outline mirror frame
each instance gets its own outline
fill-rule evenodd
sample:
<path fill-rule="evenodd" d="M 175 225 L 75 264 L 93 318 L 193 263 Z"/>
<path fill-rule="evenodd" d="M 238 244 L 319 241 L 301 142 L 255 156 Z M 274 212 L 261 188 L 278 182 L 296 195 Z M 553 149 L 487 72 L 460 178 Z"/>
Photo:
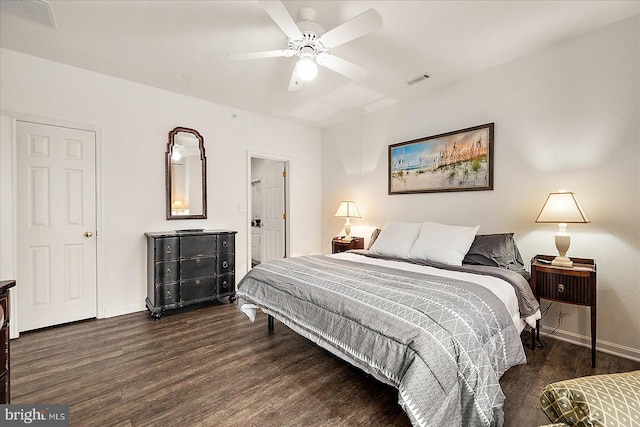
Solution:
<path fill-rule="evenodd" d="M 196 219 L 207 219 L 207 198 L 206 175 L 206 158 L 204 144 L 204 140 L 201 134 L 194 129 L 182 127 L 177 127 L 169 132 L 167 150 L 165 154 L 166 176 L 166 220 Z M 173 215 L 171 210 L 172 190 L 171 181 L 172 183 L 171 162 L 172 151 L 174 144 L 175 135 L 180 132 L 184 132 L 194 134 L 199 142 L 200 158 L 202 162 L 202 203 L 203 211 L 201 215 Z"/>

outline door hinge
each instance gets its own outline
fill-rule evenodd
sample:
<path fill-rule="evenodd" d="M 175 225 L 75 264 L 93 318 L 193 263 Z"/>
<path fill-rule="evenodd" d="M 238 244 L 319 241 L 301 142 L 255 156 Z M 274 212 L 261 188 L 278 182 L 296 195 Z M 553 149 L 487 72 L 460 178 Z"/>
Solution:
<path fill-rule="evenodd" d="M 287 219 L 287 215 L 285 212 L 283 215 L 283 219 L 286 220 Z"/>
<path fill-rule="evenodd" d="M 287 176 L 287 173 L 285 169 L 282 173 L 282 176 L 285 177 Z"/>

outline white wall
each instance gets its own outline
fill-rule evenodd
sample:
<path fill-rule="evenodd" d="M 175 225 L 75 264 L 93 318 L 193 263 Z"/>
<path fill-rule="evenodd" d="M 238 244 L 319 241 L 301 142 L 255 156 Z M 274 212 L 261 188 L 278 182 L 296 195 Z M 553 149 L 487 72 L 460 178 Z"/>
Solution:
<path fill-rule="evenodd" d="M 0 49 L 0 107 L 6 115 L 15 112 L 73 124 L 90 125 L 99 130 L 101 180 L 99 247 L 102 256 L 98 259 L 102 309 L 98 316 L 110 316 L 144 309 L 146 293 L 146 257 L 144 232 L 184 228 L 229 229 L 238 231 L 236 242 L 236 272 L 238 281 L 247 271 L 249 216 L 247 212 L 247 152 L 259 152 L 290 159 L 291 247 L 293 254 L 320 253 L 320 148 L 321 134 L 319 130 L 250 113 L 18 53 Z M 177 126 L 194 128 L 203 135 L 207 158 L 208 220 L 165 221 L 165 176 L 164 161 L 168 132 Z M 2 117 L 0 134 L 2 208 L 0 212 L 2 263 L 0 267 L 0 279 L 19 278 L 19 272 L 14 271 L 12 227 L 14 223 L 10 206 L 13 183 L 10 120 Z"/>
<path fill-rule="evenodd" d="M 332 216 L 340 200 L 354 199 L 364 218 L 355 220 L 352 234 L 358 235 L 357 226 L 382 226 L 386 220 L 422 221 L 430 220 L 459 225 L 481 225 L 480 233 L 515 232 L 519 247 L 526 260 L 538 253 L 554 254 L 555 225 L 533 223 L 548 193 L 563 188 L 574 191 L 591 220 L 591 224 L 569 224 L 572 241 L 569 256 L 596 258 L 598 266 L 598 341 L 601 349 L 640 359 L 640 125 L 639 20 L 636 16 L 575 39 L 569 40 L 537 53 L 432 92 L 416 102 L 398 104 L 323 131 L 322 161 L 323 251 L 329 253 L 331 237 L 340 231 L 344 222 Z M 387 195 L 387 146 L 391 144 L 495 121 L 494 191 L 398 195 Z M 564 304 L 562 310 L 571 313 L 556 335 L 584 343 L 590 335 L 588 309 Z M 549 311 L 543 323 L 548 327 L 556 327 L 558 304 Z"/>

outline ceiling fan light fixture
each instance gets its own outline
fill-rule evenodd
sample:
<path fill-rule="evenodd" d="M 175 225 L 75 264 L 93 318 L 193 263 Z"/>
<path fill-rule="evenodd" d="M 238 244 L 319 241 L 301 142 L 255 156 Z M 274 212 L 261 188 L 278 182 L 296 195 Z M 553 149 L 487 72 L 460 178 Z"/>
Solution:
<path fill-rule="evenodd" d="M 314 60 L 313 56 L 305 56 L 300 57 L 296 64 L 295 70 L 298 76 L 304 81 L 309 81 L 313 80 L 317 76 L 318 70 L 318 66 Z"/>
<path fill-rule="evenodd" d="M 298 90 L 303 87 L 303 83 L 313 80 L 318 75 L 318 66 L 320 65 L 348 78 L 357 81 L 365 79 L 369 74 L 367 70 L 330 53 L 332 49 L 382 28 L 382 16 L 373 9 L 369 9 L 335 27 L 327 32 L 323 27 L 315 22 L 316 14 L 312 8 L 303 8 L 299 10 L 299 17 L 301 21 L 296 23 L 281 0 L 257 0 L 262 7 L 287 37 L 287 49 L 256 52 L 230 54 L 229 58 L 235 60 L 246 60 L 260 58 L 285 57 L 297 56 L 298 58 L 292 73 L 288 89 L 290 91 Z"/>

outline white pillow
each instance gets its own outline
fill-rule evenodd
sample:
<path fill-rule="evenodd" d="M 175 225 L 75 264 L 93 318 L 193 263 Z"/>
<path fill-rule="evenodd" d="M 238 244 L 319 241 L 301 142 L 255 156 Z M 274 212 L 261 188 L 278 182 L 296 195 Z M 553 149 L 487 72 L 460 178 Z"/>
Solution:
<path fill-rule="evenodd" d="M 419 223 L 389 222 L 385 224 L 370 250 L 371 253 L 381 255 L 402 258 L 406 258 L 408 252 L 414 243 L 420 231 L 421 224 Z"/>
<path fill-rule="evenodd" d="M 473 241 L 478 230 L 479 226 L 472 227 L 454 226 L 430 222 L 423 223 L 418 237 L 406 256 L 409 258 L 428 260 L 446 264 L 460 266 Z"/>

